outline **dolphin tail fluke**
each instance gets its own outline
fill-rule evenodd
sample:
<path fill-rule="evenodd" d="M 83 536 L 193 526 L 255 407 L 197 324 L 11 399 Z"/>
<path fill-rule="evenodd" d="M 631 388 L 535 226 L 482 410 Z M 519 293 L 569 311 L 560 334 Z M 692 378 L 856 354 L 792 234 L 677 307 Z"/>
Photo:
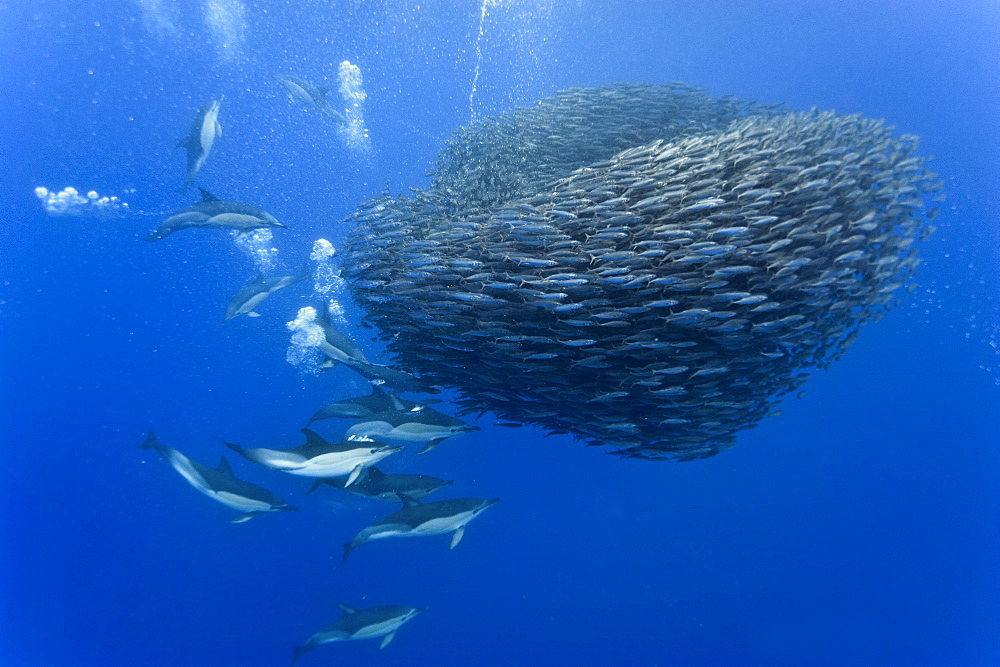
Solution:
<path fill-rule="evenodd" d="M 222 440 L 223 444 L 240 455 L 245 457 L 245 450 L 240 444 L 236 443 L 232 443 Z"/>
<path fill-rule="evenodd" d="M 142 444 L 139 447 L 142 449 L 153 449 L 157 448 L 160 444 L 152 430 L 148 430 L 146 437 Z"/>

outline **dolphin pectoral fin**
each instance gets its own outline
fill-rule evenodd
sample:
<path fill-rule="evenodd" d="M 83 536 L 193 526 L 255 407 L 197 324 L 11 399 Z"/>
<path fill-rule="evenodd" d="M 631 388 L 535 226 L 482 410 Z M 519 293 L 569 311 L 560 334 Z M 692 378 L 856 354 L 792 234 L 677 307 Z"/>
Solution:
<path fill-rule="evenodd" d="M 360 475 L 364 468 L 362 464 L 358 464 L 352 471 L 345 484 L 345 488 L 348 487 L 355 482 Z"/>
<path fill-rule="evenodd" d="M 218 120 L 216 120 L 215 123 L 215 133 L 216 137 L 221 137 L 222 135 L 222 128 Z"/>
<path fill-rule="evenodd" d="M 251 311 L 246 313 L 247 316 L 250 317 L 254 318 L 262 316 L 260 314 L 254 311 Z"/>
<path fill-rule="evenodd" d="M 235 524 L 247 522 L 260 512 L 250 511 L 235 518 L 230 522 Z"/>
<path fill-rule="evenodd" d="M 306 495 L 313 493 L 317 489 L 324 484 L 323 479 L 317 479 L 306 493 Z"/>
<path fill-rule="evenodd" d="M 358 610 L 354 607 L 345 603 L 340 603 L 338 606 L 344 614 L 348 615 L 357 613 Z"/>
<path fill-rule="evenodd" d="M 381 643 L 379 648 L 382 649 L 386 647 L 393 639 L 395 635 L 395 629 L 387 634 L 385 636 Z"/>
<path fill-rule="evenodd" d="M 418 453 L 418 455 L 427 453 L 433 450 L 444 438 L 436 438 L 428 441 L 423 448 Z"/>
<path fill-rule="evenodd" d="M 340 564 L 342 565 L 347 560 L 351 553 L 357 546 L 352 543 L 347 543 L 343 545 L 344 553 Z"/>
<path fill-rule="evenodd" d="M 308 650 L 308 647 L 304 646 L 294 646 L 293 649 L 293 654 L 291 663 L 292 667 L 297 663 L 302 654 Z"/>
<path fill-rule="evenodd" d="M 464 535 L 465 527 L 464 525 L 454 531 L 453 535 L 451 540 L 449 549 L 454 549 L 461 540 Z"/>

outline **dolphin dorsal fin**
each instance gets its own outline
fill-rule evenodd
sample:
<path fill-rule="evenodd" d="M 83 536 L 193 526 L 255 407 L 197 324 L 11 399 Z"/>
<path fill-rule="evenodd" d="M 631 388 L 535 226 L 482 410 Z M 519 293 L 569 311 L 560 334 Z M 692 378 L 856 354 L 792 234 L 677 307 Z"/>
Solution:
<path fill-rule="evenodd" d="M 306 436 L 306 446 L 326 446 L 330 444 L 312 429 L 304 428 L 300 430 Z"/>
<path fill-rule="evenodd" d="M 411 507 L 418 506 L 422 504 L 419 500 L 417 500 L 410 496 L 402 493 L 397 492 L 396 494 L 398 498 L 404 507 Z"/>
<path fill-rule="evenodd" d="M 224 455 L 220 457 L 220 462 L 216 469 L 218 471 L 221 473 L 231 475 L 233 474 L 229 463 L 226 457 Z"/>
<path fill-rule="evenodd" d="M 198 188 L 202 195 L 202 202 L 219 201 L 219 198 L 214 195 L 205 189 L 203 188 Z"/>
<path fill-rule="evenodd" d="M 357 609 L 351 606 L 344 603 L 340 603 L 339 606 L 343 613 L 349 615 L 357 613 Z"/>
<path fill-rule="evenodd" d="M 372 466 L 366 469 L 368 474 L 367 476 L 369 480 L 381 480 L 386 476 L 383 472 Z"/>

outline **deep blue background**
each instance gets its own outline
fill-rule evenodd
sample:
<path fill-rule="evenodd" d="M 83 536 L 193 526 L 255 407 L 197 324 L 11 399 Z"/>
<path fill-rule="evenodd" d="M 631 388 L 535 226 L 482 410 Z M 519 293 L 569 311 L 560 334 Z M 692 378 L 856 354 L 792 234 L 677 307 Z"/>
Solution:
<path fill-rule="evenodd" d="M 389 182 L 394 189 L 427 184 L 424 174 L 449 133 L 468 120 L 481 10 L 479 2 L 246 2 L 244 40 L 222 50 L 206 28 L 201 3 L 0 1 L 0 184 L 4 198 L 0 245 L 0 662 L 6 665 L 283 665 L 295 645 L 339 615 L 335 603 L 429 605 L 383 652 L 371 641 L 321 647 L 300 664 L 902 664 L 994 664 L 1000 661 L 1000 224 L 1000 13 L 995 2 L 528 2 L 490 2 L 484 23 L 475 114 L 496 113 L 570 85 L 684 80 L 722 94 L 885 118 L 902 132 L 918 134 L 950 192 L 935 234 L 923 247 L 918 287 L 883 321 L 869 325 L 842 360 L 808 380 L 806 397 L 786 399 L 783 414 L 742 435 L 736 448 L 713 459 L 678 465 L 623 461 L 563 438 L 487 426 L 417 459 L 412 448 L 384 467 L 459 480 L 443 494 L 502 498 L 449 553 L 446 538 L 374 542 L 337 570 L 341 543 L 392 507 L 325 490 L 304 498 L 308 482 L 234 461 L 238 474 L 274 490 L 302 510 L 229 525 L 233 513 L 190 490 L 160 459 L 136 448 L 147 428 L 200 461 L 216 462 L 223 438 L 251 445 L 294 446 L 307 416 L 327 401 L 366 391 L 346 370 L 304 376 L 283 359 L 289 340 L 284 325 L 308 299 L 304 289 L 288 289 L 263 305 L 264 317 L 218 324 L 229 296 L 255 273 L 252 264 L 220 232 L 184 232 L 153 245 L 140 240 L 163 216 L 194 199 L 174 192 L 183 179 L 183 153 L 172 147 L 201 103 L 224 92 L 223 132 L 198 182 L 218 194 L 259 204 L 290 226 L 276 235 L 284 268 L 298 267 L 316 237 L 343 238 L 338 221 Z M 372 155 L 351 153 L 324 119 L 290 103 L 270 74 L 291 73 L 336 87 L 336 65 L 348 58 L 366 77 Z M 138 213 L 117 219 L 47 217 L 31 191 L 38 185 L 122 195 Z M 177 29 L 153 30 L 140 5 L 159 9 Z M 333 438 L 338 424 L 318 427 Z"/>

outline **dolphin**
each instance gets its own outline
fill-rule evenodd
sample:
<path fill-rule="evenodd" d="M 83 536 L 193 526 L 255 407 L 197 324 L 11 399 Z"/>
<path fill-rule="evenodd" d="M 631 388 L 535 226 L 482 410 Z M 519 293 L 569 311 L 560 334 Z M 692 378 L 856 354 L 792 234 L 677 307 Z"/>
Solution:
<path fill-rule="evenodd" d="M 385 636 L 380 645 L 380 649 L 388 645 L 394 637 L 397 629 L 420 613 L 426 610 L 426 607 L 417 608 L 402 606 L 380 606 L 363 609 L 357 609 L 345 604 L 340 604 L 343 616 L 333 623 L 310 637 L 304 645 L 293 647 L 292 666 L 296 663 L 302 654 L 320 645 L 333 642 L 372 638 Z"/>
<path fill-rule="evenodd" d="M 228 304 L 224 318 L 223 323 L 245 314 L 251 317 L 260 316 L 254 310 L 261 302 L 277 290 L 287 287 L 310 277 L 310 273 L 306 267 L 300 275 L 265 278 L 260 272 L 253 282 L 240 289 L 233 297 Z"/>
<path fill-rule="evenodd" d="M 329 403 L 321 408 L 310 418 L 309 423 L 319 420 L 334 418 L 365 418 L 389 410 L 397 410 L 408 411 L 423 407 L 422 404 L 402 398 L 384 391 L 377 385 L 372 385 L 372 392 L 365 396 L 349 398 Z M 439 403 L 441 399 L 429 399 L 423 403 Z"/>
<path fill-rule="evenodd" d="M 235 477 L 226 458 L 222 456 L 218 467 L 211 468 L 190 459 L 177 450 L 159 443 L 151 429 L 140 447 L 144 449 L 154 449 L 160 453 L 180 475 L 197 490 L 227 506 L 245 513 L 232 520 L 233 523 L 242 523 L 252 518 L 258 513 L 274 511 L 293 511 L 298 509 L 289 505 L 279 497 L 271 492 Z"/>
<path fill-rule="evenodd" d="M 318 87 L 293 76 L 283 75 L 274 75 L 275 79 L 284 86 L 289 94 L 290 101 L 298 100 L 314 108 L 319 112 L 336 121 L 346 124 L 347 120 L 343 114 L 334 109 L 327 97 L 328 89 L 324 87 Z"/>
<path fill-rule="evenodd" d="M 443 480 L 428 476 L 413 474 L 385 474 L 373 465 L 348 488 L 342 479 L 317 479 L 307 493 L 311 493 L 324 484 L 345 490 L 363 496 L 391 502 L 399 502 L 400 495 L 413 499 L 419 499 L 445 486 L 452 484 L 454 480 Z"/>
<path fill-rule="evenodd" d="M 360 531 L 350 543 L 344 545 L 342 564 L 357 547 L 372 540 L 395 537 L 434 535 L 453 532 L 450 549 L 454 548 L 462 539 L 466 525 L 481 512 L 499 502 L 500 499 L 487 500 L 476 498 L 464 498 L 424 503 L 400 494 L 399 499 L 404 505 L 402 509 L 379 520 Z"/>
<path fill-rule="evenodd" d="M 430 407 L 420 406 L 409 410 L 390 409 L 364 418 L 349 428 L 345 435 L 345 439 L 378 437 L 398 441 L 423 443 L 424 447 L 418 454 L 427 453 L 444 440 L 452 437 L 479 430 L 479 427 L 470 425 L 461 420 L 442 413 Z"/>
<path fill-rule="evenodd" d="M 396 391 L 426 393 L 439 393 L 438 389 L 430 387 L 411 374 L 389 366 L 353 359 L 345 359 L 342 363 L 364 377 L 370 382 L 382 385 Z"/>
<path fill-rule="evenodd" d="M 219 110 L 224 96 L 210 101 L 203 105 L 193 121 L 190 133 L 178 141 L 177 148 L 184 147 L 187 152 L 187 170 L 184 186 L 178 191 L 186 192 L 192 185 L 205 162 L 216 138 L 222 136 L 222 129 L 218 119 Z"/>
<path fill-rule="evenodd" d="M 330 368 L 338 364 L 351 360 L 363 363 L 368 363 L 367 358 L 350 337 L 343 333 L 333 326 L 332 319 L 328 302 L 324 300 L 321 314 L 316 321 L 323 331 L 324 337 L 316 347 L 329 359 L 329 363 L 324 365 L 324 369 Z"/>
<path fill-rule="evenodd" d="M 335 444 L 328 442 L 316 433 L 308 429 L 301 429 L 306 438 L 306 445 L 283 450 L 263 448 L 245 449 L 238 444 L 223 441 L 226 446 L 252 461 L 272 469 L 306 477 L 330 477 L 349 476 L 344 486 L 350 486 L 360 475 L 364 467 L 371 465 L 404 448 L 400 446 L 392 446 L 369 439 L 358 439 Z"/>
<path fill-rule="evenodd" d="M 239 231 L 237 238 L 241 237 L 254 229 L 285 226 L 264 210 L 252 205 L 239 202 L 221 200 L 206 190 L 199 188 L 203 198 L 200 201 L 169 216 L 159 228 L 147 236 L 147 241 L 157 241 L 176 231 L 187 228 L 232 229 Z"/>

